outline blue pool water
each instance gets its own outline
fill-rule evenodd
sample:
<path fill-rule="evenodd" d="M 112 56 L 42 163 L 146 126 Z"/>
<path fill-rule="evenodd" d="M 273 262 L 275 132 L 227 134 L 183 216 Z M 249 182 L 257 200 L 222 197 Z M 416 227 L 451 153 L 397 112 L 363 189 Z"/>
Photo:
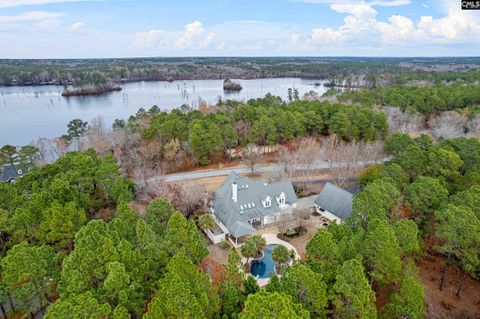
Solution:
<path fill-rule="evenodd" d="M 271 245 L 267 245 L 264 251 L 264 256 L 263 258 L 259 260 L 255 260 L 251 262 L 251 273 L 254 277 L 265 278 L 269 278 L 270 273 L 275 273 L 274 271 L 275 267 L 275 263 L 272 258 L 272 251 L 277 245 L 273 244 Z"/>

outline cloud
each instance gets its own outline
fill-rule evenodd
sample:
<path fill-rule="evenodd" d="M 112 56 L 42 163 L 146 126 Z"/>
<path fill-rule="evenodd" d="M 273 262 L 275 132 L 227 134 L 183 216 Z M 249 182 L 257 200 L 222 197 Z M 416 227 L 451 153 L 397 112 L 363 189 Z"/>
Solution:
<path fill-rule="evenodd" d="M 74 30 L 78 30 L 85 27 L 85 23 L 81 22 L 76 22 L 70 25 L 70 29 Z"/>
<path fill-rule="evenodd" d="M 15 7 L 19 6 L 36 5 L 41 5 L 59 3 L 77 2 L 88 1 L 103 1 L 101 0 L 1 0 L 0 3 L 0 8 Z"/>
<path fill-rule="evenodd" d="M 136 49 L 146 49 L 151 50 L 158 49 L 175 50 L 179 51 L 190 50 L 204 49 L 210 46 L 213 42 L 216 36 L 215 32 L 207 31 L 200 21 L 194 21 L 184 26 L 184 31 L 166 31 L 157 29 L 153 29 L 147 32 L 139 32 L 134 35 L 133 48 Z"/>
<path fill-rule="evenodd" d="M 200 21 L 195 21 L 185 26 L 185 30 L 181 36 L 180 36 L 176 42 L 175 47 L 179 49 L 185 49 L 193 47 L 200 48 L 205 48 L 209 46 L 212 42 L 215 37 L 215 33 L 211 32 L 207 32 Z"/>
<path fill-rule="evenodd" d="M 35 21 L 58 18 L 64 15 L 64 13 L 51 12 L 39 11 L 32 11 L 28 12 L 25 12 L 18 15 L 4 16 L 0 16 L 0 23 L 21 22 L 31 21 Z"/>
<path fill-rule="evenodd" d="M 310 35 L 302 43 L 305 48 L 313 48 L 330 44 L 347 44 L 351 47 L 365 45 L 376 47 L 388 46 L 392 47 L 401 46 L 418 46 L 461 43 L 480 43 L 480 25 L 478 16 L 474 13 L 460 10 L 459 6 L 448 0 L 442 0 L 444 17 L 436 18 L 429 16 L 423 16 L 416 22 L 404 15 L 393 15 L 382 21 L 377 18 L 378 12 L 371 6 L 378 5 L 379 1 L 373 1 L 361 3 L 354 1 L 341 1 L 330 4 L 330 9 L 338 13 L 347 14 L 342 25 L 335 29 L 331 28 L 313 28 Z M 306 0 L 318 3 L 330 3 L 330 1 L 312 0 Z M 401 4 L 398 0 L 395 4 Z"/>
<path fill-rule="evenodd" d="M 314 4 L 324 4 L 331 5 L 335 4 L 350 5 L 358 5 L 379 6 L 401 6 L 410 4 L 412 0 L 374 0 L 370 1 L 356 0 L 291 0 L 294 2 L 302 2 Z"/>

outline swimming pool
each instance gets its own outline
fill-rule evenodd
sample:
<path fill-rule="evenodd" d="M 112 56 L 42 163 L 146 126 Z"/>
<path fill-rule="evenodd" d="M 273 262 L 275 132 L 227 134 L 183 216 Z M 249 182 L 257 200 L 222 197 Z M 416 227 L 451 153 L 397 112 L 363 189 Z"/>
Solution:
<path fill-rule="evenodd" d="M 264 251 L 264 257 L 258 260 L 253 260 L 251 263 L 251 273 L 254 277 L 263 278 L 269 278 L 271 273 L 275 273 L 275 267 L 276 265 L 272 258 L 272 250 L 278 245 L 274 244 L 270 244 L 272 245 L 267 245 Z"/>

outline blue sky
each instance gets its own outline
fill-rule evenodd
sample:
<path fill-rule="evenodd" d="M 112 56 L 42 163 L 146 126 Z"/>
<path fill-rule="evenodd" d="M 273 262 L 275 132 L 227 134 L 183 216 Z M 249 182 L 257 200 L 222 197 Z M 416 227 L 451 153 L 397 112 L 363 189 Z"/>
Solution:
<path fill-rule="evenodd" d="M 480 55 L 480 11 L 460 11 L 460 0 L 298 0 L 171 0 L 0 0 L 0 58 L 73 58 L 163 56 L 457 56 Z"/>

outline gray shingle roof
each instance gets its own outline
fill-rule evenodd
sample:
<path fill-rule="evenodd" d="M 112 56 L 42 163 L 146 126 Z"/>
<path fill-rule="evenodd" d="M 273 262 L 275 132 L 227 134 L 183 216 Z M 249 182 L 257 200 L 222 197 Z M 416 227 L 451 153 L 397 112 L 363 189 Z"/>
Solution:
<path fill-rule="evenodd" d="M 13 166 L 8 164 L 0 168 L 0 182 L 8 182 L 12 180 L 16 180 L 18 177 L 27 172 L 22 172 L 22 174 L 18 173 L 19 168 L 17 165 L 13 165 Z"/>
<path fill-rule="evenodd" d="M 298 201 L 291 182 L 285 181 L 269 184 L 262 180 L 252 180 L 246 177 L 241 176 L 233 172 L 231 172 L 223 184 L 216 193 L 213 204 L 215 214 L 228 229 L 231 234 L 236 237 L 244 236 L 254 232 L 255 230 L 248 222 L 249 220 L 275 214 L 281 210 L 275 197 L 279 197 L 282 192 L 285 193 L 285 203 L 291 205 Z M 235 203 L 232 198 L 232 184 L 235 182 L 238 188 L 238 199 Z M 262 202 L 267 196 L 271 196 L 271 207 L 264 207 Z"/>
<path fill-rule="evenodd" d="M 342 219 L 342 220 L 351 216 L 352 212 L 352 204 L 353 194 L 343 189 L 342 189 L 331 183 L 327 182 L 327 183 L 322 191 L 315 200 L 315 204 Z"/>

